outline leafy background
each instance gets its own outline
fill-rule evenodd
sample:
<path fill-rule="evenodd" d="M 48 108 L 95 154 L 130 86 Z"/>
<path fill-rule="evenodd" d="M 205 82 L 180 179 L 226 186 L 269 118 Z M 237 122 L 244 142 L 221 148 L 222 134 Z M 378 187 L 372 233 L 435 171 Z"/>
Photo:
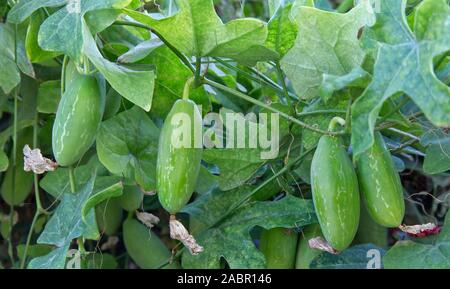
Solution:
<path fill-rule="evenodd" d="M 366 268 L 369 249 L 379 250 L 384 268 L 450 268 L 450 219 L 448 215 L 450 183 L 450 88 L 450 8 L 447 0 L 364 0 L 351 10 L 354 1 L 300 0 L 250 0 L 246 1 L 172 0 L 149 1 L 125 0 L 82 0 L 79 13 L 71 13 L 66 0 L 0 0 L 0 109 L 1 233 L 0 266 L 8 268 L 65 268 L 70 262 L 66 255 L 74 250 L 80 255 L 82 268 L 146 268 L 135 256 L 143 253 L 126 242 L 122 222 L 134 217 L 136 210 L 150 212 L 162 219 L 151 233 L 161 240 L 164 259 L 150 268 L 165 267 L 170 260 L 170 249 L 174 249 L 175 266 L 186 268 L 265 268 L 265 256 L 258 248 L 261 231 L 275 228 L 289 228 L 302 239 L 306 238 L 305 228 L 317 224 L 309 184 L 309 170 L 314 148 L 332 117 L 338 115 L 347 119 L 345 139 L 355 158 L 373 144 L 373 130 L 380 130 L 384 135 L 402 180 L 407 211 L 404 223 L 411 224 L 434 222 L 442 226 L 440 235 L 424 238 L 412 238 L 395 229 L 387 230 L 363 218 L 354 244 L 339 255 L 316 252 L 309 265 L 313 268 Z M 259 149 L 206 149 L 193 198 L 178 216 L 206 251 L 194 257 L 168 236 L 168 217 L 154 196 L 157 147 L 160 128 L 173 103 L 181 97 L 185 82 L 194 75 L 208 80 L 191 91 L 191 99 L 201 106 L 203 113 L 233 111 L 243 113 L 265 111 L 280 111 L 280 154 L 275 160 L 261 160 Z M 42 176 L 24 172 L 21 150 L 26 143 L 40 148 L 45 156 L 52 157 L 51 132 L 63 82 L 68 83 L 82 62 L 89 62 L 93 71 L 106 78 L 108 93 L 104 117 L 95 144 L 79 162 L 74 170 L 77 192 L 71 192 L 69 168 L 59 168 Z"/>

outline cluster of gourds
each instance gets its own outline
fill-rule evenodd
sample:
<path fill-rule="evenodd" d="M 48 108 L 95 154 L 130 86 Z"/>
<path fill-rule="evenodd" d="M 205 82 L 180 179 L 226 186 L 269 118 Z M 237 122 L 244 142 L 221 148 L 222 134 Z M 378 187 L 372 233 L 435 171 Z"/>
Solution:
<path fill-rule="evenodd" d="M 105 81 L 99 76 L 78 73 L 74 68 L 67 80 L 65 89 L 58 107 L 52 133 L 52 146 L 55 159 L 60 166 L 72 166 L 77 163 L 93 144 L 105 111 Z M 159 142 L 157 165 L 157 191 L 161 205 L 171 214 L 175 214 L 186 205 L 193 193 L 200 168 L 202 155 L 202 148 L 196 148 L 193 139 L 191 145 L 177 147 L 173 140 L 175 131 L 180 124 L 175 120 L 180 114 L 191 120 L 193 124 L 201 120 L 201 115 L 197 106 L 194 102 L 188 99 L 189 86 L 187 86 L 186 97 L 175 102 L 162 127 Z M 137 220 L 127 219 L 123 225 L 124 242 L 128 252 L 138 265 L 143 268 L 157 268 L 170 258 L 170 252 L 158 237 Z M 110 200 L 107 205 L 103 203 L 96 207 L 97 222 L 103 232 L 109 235 L 113 234 L 121 224 L 122 209 L 132 212 L 137 209 L 142 201 L 142 192 L 125 192 L 122 198 Z M 166 266 L 171 268 L 179 265 L 171 264 Z"/>
<path fill-rule="evenodd" d="M 361 209 L 365 212 L 380 226 L 391 228 L 400 226 L 405 212 L 405 206 L 403 196 L 403 190 L 398 172 L 381 134 L 376 132 L 373 146 L 356 159 L 356 170 L 340 136 L 332 135 L 323 135 L 320 139 L 312 161 L 311 170 L 311 185 L 314 205 L 319 225 L 313 225 L 302 231 L 303 237 L 297 247 L 297 235 L 286 229 L 274 229 L 263 232 L 260 247 L 265 256 L 268 268 L 307 268 L 311 260 L 320 252 L 309 248 L 308 240 L 314 237 L 323 236 L 334 251 L 338 252 L 344 250 L 352 243 L 358 230 Z M 365 207 L 360 209 L 360 190 L 364 199 Z M 330 124 L 330 131 L 335 127 L 336 117 Z"/>
<path fill-rule="evenodd" d="M 381 135 L 377 131 L 374 145 L 356 160 L 356 171 L 340 137 L 336 135 L 323 135 L 320 139 L 312 161 L 311 170 L 311 183 L 313 199 L 321 233 L 333 249 L 341 251 L 348 247 L 354 238 L 358 228 L 360 213 L 360 197 L 359 193 L 361 189 L 369 215 L 379 224 L 386 227 L 396 227 L 401 224 L 404 214 L 403 192 L 399 176 Z M 186 135 L 195 136 L 195 122 L 201 121 L 201 114 L 195 103 L 188 99 L 189 82 L 184 98 L 175 102 L 163 125 L 159 140 L 157 164 L 157 182 L 156 187 L 161 206 L 173 216 L 186 205 L 191 197 L 197 180 L 201 164 L 202 148 L 196 147 L 193 136 L 188 144 L 177 146 L 180 141 L 174 133 L 180 126 L 180 114 L 192 122 Z M 76 163 L 93 144 L 99 126 L 102 120 L 105 106 L 104 82 L 99 77 L 74 73 L 72 80 L 66 83 L 66 88 L 58 108 L 54 125 L 52 142 L 54 155 L 60 166 L 70 166 Z M 278 260 L 276 256 L 280 256 L 280 248 L 290 251 L 295 250 L 297 236 L 283 229 L 275 229 L 262 233 L 261 246 L 270 266 L 270 259 Z M 145 228 L 135 221 L 127 220 L 124 225 L 124 236 L 129 231 L 135 231 L 142 235 Z M 131 251 L 137 240 L 124 239 Z M 164 258 L 169 254 L 158 238 L 152 238 L 158 241 L 158 247 L 164 248 Z M 277 254 L 270 249 L 273 242 L 277 243 Z M 333 130 L 337 119 L 333 119 L 329 131 Z M 281 240 L 286 240 L 285 245 Z M 139 238 L 143 240 L 150 238 Z"/>

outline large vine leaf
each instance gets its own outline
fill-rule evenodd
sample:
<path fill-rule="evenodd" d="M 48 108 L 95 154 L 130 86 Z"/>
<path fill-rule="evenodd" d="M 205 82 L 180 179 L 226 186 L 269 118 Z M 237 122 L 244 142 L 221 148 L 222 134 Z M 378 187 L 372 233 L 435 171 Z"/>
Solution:
<path fill-rule="evenodd" d="M 88 222 L 84 223 L 82 220 L 82 208 L 93 192 L 95 180 L 95 174 L 77 193 L 71 194 L 64 194 L 61 201 L 52 217 L 48 222 L 43 232 L 39 237 L 37 242 L 40 244 L 49 244 L 61 247 L 69 243 L 74 239 L 81 236 L 91 239 L 97 239 L 99 235 L 96 225 L 94 211 L 92 210 L 87 218 Z"/>
<path fill-rule="evenodd" d="M 60 51 L 74 59 L 79 60 L 83 45 L 82 27 L 84 16 L 91 11 L 111 8 L 120 9 L 127 6 L 131 0 L 91 0 L 75 1 L 45 0 L 34 0 L 32 1 L 22 1 L 13 7 L 8 17 L 8 21 L 14 23 L 21 23 L 35 11 L 43 7 L 53 7 L 60 6 L 67 4 L 66 6 L 47 18 L 41 26 L 38 39 L 39 45 L 46 50 L 53 51 Z"/>
<path fill-rule="evenodd" d="M 242 202 L 249 197 L 254 187 L 246 185 L 228 191 L 224 191 L 217 189 L 207 194 L 201 196 L 194 201 L 183 208 L 181 212 L 189 214 L 191 218 L 195 219 L 196 226 L 193 230 L 191 233 L 197 233 L 203 229 L 213 226 L 215 224 L 235 208 Z"/>
<path fill-rule="evenodd" d="M 426 151 L 426 154 L 423 166 L 424 172 L 428 174 L 436 174 L 445 172 L 450 170 L 450 134 L 438 129 L 435 130 L 431 130 L 424 134 L 421 139 L 421 144 L 428 147 Z"/>
<path fill-rule="evenodd" d="M 214 164 L 218 166 L 220 170 L 220 178 L 218 179 L 219 185 L 222 190 L 229 190 L 243 185 L 247 180 L 253 176 L 260 167 L 264 165 L 265 161 L 260 158 L 261 151 L 258 149 L 208 149 L 203 151 L 203 158 L 206 162 Z"/>
<path fill-rule="evenodd" d="M 109 61 L 103 57 L 98 49 L 95 41 L 91 34 L 85 20 L 82 21 L 83 29 L 83 37 L 84 41 L 83 52 L 96 67 L 105 77 L 113 88 L 124 97 L 149 112 L 152 103 L 155 78 L 155 73 L 151 70 L 134 70 L 124 66 L 118 65 Z"/>
<path fill-rule="evenodd" d="M 376 269 L 382 269 L 381 258 L 385 254 L 385 250 L 376 246 L 372 244 L 365 244 L 363 245 L 357 245 L 349 248 L 345 250 L 341 253 L 337 255 L 332 254 L 324 252 L 317 256 L 311 263 L 310 268 L 313 269 L 367 269 L 371 268 Z M 374 258 L 379 258 L 379 264 L 374 263 L 370 262 Z M 369 254 L 371 250 L 376 250 L 376 255 Z M 376 268 L 377 265 L 381 267 Z M 375 268 L 371 267 L 373 265 Z"/>
<path fill-rule="evenodd" d="M 370 147 L 373 143 L 373 132 L 376 120 L 384 101 L 390 97 L 400 92 L 408 94 L 417 105 L 422 109 L 425 114 L 435 125 L 442 126 L 450 124 L 450 88 L 438 80 L 433 71 L 433 58 L 450 50 L 450 8 L 445 0 L 425 0 L 417 7 L 414 19 L 414 35 L 410 30 L 404 16 L 405 1 L 399 0 L 381 0 L 381 12 L 376 25 L 368 32 L 380 42 L 375 65 L 373 79 L 361 97 L 354 103 L 352 111 L 352 143 L 355 157 Z"/>
<path fill-rule="evenodd" d="M 55 7 L 62 6 L 67 4 L 68 0 L 21 0 L 9 11 L 8 16 L 8 21 L 12 23 L 20 23 L 22 22 L 37 10 L 44 7 Z"/>
<path fill-rule="evenodd" d="M 55 171 L 48 172 L 40 182 L 40 187 L 53 197 L 58 199 L 62 197 L 62 195 L 67 193 L 71 193 L 71 190 L 69 180 L 69 168 L 58 167 Z M 107 171 L 100 162 L 97 157 L 92 157 L 87 164 L 81 166 L 75 167 L 74 174 L 75 178 L 77 187 L 81 187 L 84 184 L 89 181 L 90 177 L 95 173 L 97 177 L 96 180 L 97 181 L 108 173 Z M 94 192 L 95 190 L 95 184 L 94 186 Z"/>
<path fill-rule="evenodd" d="M 184 86 L 187 80 L 192 77 L 192 73 L 186 65 L 182 63 L 170 49 L 166 45 L 155 49 L 146 57 L 138 62 L 141 64 L 150 64 L 156 66 L 156 74 L 154 94 L 151 111 L 153 115 L 163 118 L 165 118 L 169 112 L 175 101 L 182 98 Z M 205 113 L 209 112 L 211 107 L 211 102 L 208 94 L 203 87 L 198 87 L 200 88 L 190 90 L 189 98 L 194 101 L 197 105 L 201 105 L 202 112 Z"/>
<path fill-rule="evenodd" d="M 46 244 L 55 245 L 57 248 L 47 255 L 35 258 L 29 263 L 28 268 L 51 268 L 55 269 L 60 268 L 64 268 L 67 251 L 72 240 L 81 236 L 90 239 L 97 239 L 99 235 L 96 223 L 94 210 L 90 210 L 86 218 L 87 222 L 83 222 L 82 217 L 82 209 L 85 204 L 93 192 L 95 180 L 95 174 L 90 179 L 77 193 L 71 194 L 64 194 L 61 202 L 51 218 L 46 225 L 44 230 L 37 240 L 37 244 Z"/>
<path fill-rule="evenodd" d="M 2 68 L 0 71 L 0 86 L 4 92 L 4 93 L 8 94 L 15 87 L 19 84 L 20 80 L 20 72 L 15 62 L 14 43 L 14 32 L 13 28 L 9 25 L 0 22 L 0 41 L 2 44 L 0 47 L 0 65 Z"/>
<path fill-rule="evenodd" d="M 58 248 L 56 248 L 46 255 L 37 257 L 31 260 L 27 268 L 30 269 L 64 269 L 65 267 L 67 253 L 70 247 L 70 243 Z"/>
<path fill-rule="evenodd" d="M 156 162 L 158 146 L 159 130 L 142 109 L 135 106 L 131 109 L 121 113 L 103 122 L 99 130 L 97 138 L 97 151 L 99 158 L 102 163 L 111 173 L 133 179 L 144 189 L 149 191 L 155 189 L 156 167 Z"/>
<path fill-rule="evenodd" d="M 297 28 L 296 24 L 291 21 L 290 15 L 292 4 L 288 4 L 286 5 L 280 5 L 276 10 L 274 14 L 270 20 L 268 24 L 268 34 L 265 45 L 268 48 L 278 53 L 279 57 L 283 57 L 287 52 L 294 44 L 295 40 L 297 36 Z"/>
<path fill-rule="evenodd" d="M 214 10 L 214 6 L 212 0 L 181 0 L 177 2 L 179 11 L 173 16 L 158 20 L 147 14 L 126 9 L 123 11 L 136 20 L 150 26 L 160 33 L 165 39 L 180 51 L 190 56 L 203 57 L 203 56 L 238 57 L 240 53 L 247 50 L 253 46 L 263 44 L 267 36 L 267 28 L 264 22 L 256 19 L 237 19 L 224 24 Z"/>
<path fill-rule="evenodd" d="M 348 13 L 344 14 L 330 12 L 304 6 L 297 9 L 293 10 L 293 16 L 297 22 L 298 26 L 298 35 L 293 48 L 285 55 L 281 61 L 282 68 L 290 80 L 297 93 L 303 98 L 310 99 L 318 95 L 319 88 L 323 80 L 323 74 L 334 75 L 344 75 L 348 73 L 353 69 L 361 65 L 364 59 L 365 53 L 360 47 L 358 37 L 358 33 L 361 27 L 372 24 L 374 20 L 374 14 L 369 0 L 364 0 Z"/>
<path fill-rule="evenodd" d="M 195 256 L 188 253 L 183 254 L 183 268 L 220 268 L 220 260 L 223 256 L 231 268 L 265 268 L 265 260 L 263 254 L 257 250 L 250 237 L 250 230 L 256 226 L 268 229 L 279 227 L 290 228 L 299 228 L 317 222 L 314 212 L 312 201 L 297 198 L 291 196 L 287 196 L 281 200 L 272 202 L 258 202 L 247 205 L 238 210 L 230 217 L 218 226 L 205 231 L 197 237 L 198 243 L 203 246 L 205 250 L 200 254 Z"/>
<path fill-rule="evenodd" d="M 383 259 L 385 268 L 390 269 L 448 269 L 450 266 L 450 214 L 447 214 L 444 226 L 433 244 L 424 244 L 411 241 L 399 241 L 387 252 Z"/>

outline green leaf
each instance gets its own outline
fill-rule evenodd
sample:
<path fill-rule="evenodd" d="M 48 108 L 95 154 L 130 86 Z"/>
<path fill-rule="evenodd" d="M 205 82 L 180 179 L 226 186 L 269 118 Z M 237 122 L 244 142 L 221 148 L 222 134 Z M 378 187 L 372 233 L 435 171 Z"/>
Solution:
<path fill-rule="evenodd" d="M 413 242 L 408 240 L 406 241 L 399 241 L 387 252 L 383 259 L 385 268 L 390 269 L 446 269 L 450 267 L 450 214 L 447 214 L 444 226 L 433 244 L 425 244 Z"/>
<path fill-rule="evenodd" d="M 123 184 L 118 177 L 113 177 L 109 176 L 105 177 L 98 178 L 95 184 L 96 188 L 94 190 L 95 193 L 91 196 L 88 199 L 85 203 L 82 208 L 82 218 L 84 222 L 87 222 L 86 219 L 88 215 L 92 208 L 106 200 L 110 198 L 122 196 L 123 192 Z"/>
<path fill-rule="evenodd" d="M 158 148 L 159 130 L 153 122 L 149 118 L 144 111 L 137 107 L 132 108 L 102 123 L 97 138 L 97 151 L 100 160 L 103 164 L 111 173 L 133 179 L 142 187 L 146 190 L 149 191 L 155 188 L 157 148 Z"/>
<path fill-rule="evenodd" d="M 151 111 L 152 115 L 162 118 L 166 117 L 176 100 L 181 99 L 182 97 L 184 86 L 187 80 L 192 77 L 192 73 L 186 65 L 166 46 L 162 46 L 155 49 L 146 57 L 139 62 L 141 64 L 147 64 L 154 65 L 156 68 L 155 88 Z M 189 97 L 192 100 L 198 105 L 202 105 L 202 112 L 205 113 L 210 112 L 211 108 L 211 101 L 203 86 L 196 89 L 191 89 Z"/>
<path fill-rule="evenodd" d="M 254 187 L 246 185 L 227 191 L 222 191 L 218 189 L 214 190 L 209 193 L 199 197 L 193 202 L 185 206 L 181 211 L 181 212 L 189 214 L 195 220 L 197 228 L 196 228 L 190 233 L 197 233 L 202 229 L 206 228 L 215 224 L 233 210 L 233 209 L 247 198 L 248 198 Z"/>
<path fill-rule="evenodd" d="M 370 250 L 376 250 L 379 257 L 380 264 L 380 268 L 375 269 L 381 269 L 381 257 L 385 254 L 385 250 L 369 243 L 364 245 L 357 245 L 352 247 L 345 250 L 341 253 L 337 255 L 331 254 L 326 252 L 322 253 L 314 259 L 311 263 L 310 268 L 313 269 L 368 269 L 368 265 L 371 265 L 370 261 L 375 257 L 370 254 Z"/>
<path fill-rule="evenodd" d="M 44 49 L 50 51 L 60 51 L 77 61 L 80 59 L 84 41 L 83 30 L 84 17 L 86 13 L 91 11 L 112 8 L 120 9 L 129 4 L 130 0 L 85 0 L 80 2 L 73 2 L 69 3 L 63 8 L 59 10 L 47 18 L 41 26 L 38 38 L 39 45 Z M 102 28 L 94 27 L 94 32 Z"/>
<path fill-rule="evenodd" d="M 370 30 L 380 45 L 374 69 L 374 73 L 372 82 L 354 104 L 352 111 L 352 142 L 355 158 L 373 144 L 373 133 L 376 120 L 383 103 L 390 97 L 400 92 L 406 93 L 422 109 L 425 114 L 435 125 L 442 126 L 450 124 L 450 88 L 438 80 L 433 71 L 433 59 L 450 49 L 450 8 L 445 0 L 425 0 L 417 7 L 415 16 L 414 35 L 410 30 L 405 20 L 404 11 L 404 0 L 381 0 L 381 12 L 377 24 Z"/>
<path fill-rule="evenodd" d="M 45 12 L 41 10 L 37 10 L 30 18 L 30 21 L 26 35 L 25 45 L 26 49 L 27 56 L 28 56 L 31 62 L 42 62 L 58 56 L 60 54 L 57 52 L 52 52 L 46 51 L 41 48 L 38 43 L 38 35 L 40 27 L 46 18 Z"/>
<path fill-rule="evenodd" d="M 52 81 L 47 81 L 40 84 L 37 97 L 38 97 L 37 102 L 37 110 L 41 113 L 52 114 L 56 113 L 61 96 L 61 80 L 50 80 Z"/>
<path fill-rule="evenodd" d="M 14 43 L 14 31 L 12 26 L 4 23 L 0 23 L 0 43 L 3 43 L 0 47 L 0 67 L 3 69 L 0 69 L 0 86 L 4 92 L 6 94 L 10 93 L 12 89 L 18 85 L 20 81 L 20 73 L 18 68 L 15 62 Z"/>
<path fill-rule="evenodd" d="M 426 151 L 426 154 L 423 166 L 424 172 L 428 174 L 438 174 L 450 170 L 450 134 L 446 133 L 441 130 L 429 130 L 423 137 L 422 135 L 421 144 L 425 145 L 429 145 Z"/>
<path fill-rule="evenodd" d="M 223 190 L 229 190 L 243 185 L 248 179 L 252 177 L 257 170 L 264 164 L 265 160 L 261 160 L 260 155 L 261 151 L 257 149 L 244 149 L 206 149 L 203 153 L 203 158 L 206 162 L 217 165 L 220 170 L 220 176 L 218 180 L 220 188 Z"/>
<path fill-rule="evenodd" d="M 117 92 L 130 101 L 146 110 L 150 110 L 153 96 L 155 72 L 148 70 L 134 70 L 114 63 L 109 61 L 102 56 L 96 45 L 96 43 L 89 30 L 85 22 L 83 20 L 83 37 L 84 43 L 83 52 L 95 66 L 104 76 L 110 84 Z"/>
<path fill-rule="evenodd" d="M 287 196 L 281 200 L 272 202 L 258 202 L 247 205 L 238 210 L 230 217 L 223 222 L 218 226 L 203 232 L 196 238 L 199 244 L 204 247 L 204 252 L 195 256 L 185 252 L 183 256 L 183 268 L 220 268 L 220 260 L 223 256 L 231 268 L 265 268 L 265 260 L 263 255 L 255 246 L 250 237 L 250 230 L 257 226 L 267 229 L 279 227 L 288 228 L 299 228 L 317 222 L 314 212 L 312 201 L 296 198 L 291 196 Z"/>
<path fill-rule="evenodd" d="M 136 46 L 134 47 L 118 58 L 118 62 L 123 63 L 134 63 L 143 59 L 149 55 L 153 51 L 162 45 L 163 45 L 163 43 L 160 39 L 156 38 L 155 39 L 151 39 L 140 43 Z"/>
<path fill-rule="evenodd" d="M 23 0 L 17 3 L 8 13 L 8 21 L 12 23 L 20 23 L 30 16 L 35 11 L 41 8 L 46 7 L 56 7 L 65 5 L 67 2 L 67 0 L 31 0 L 27 1 Z"/>
<path fill-rule="evenodd" d="M 49 254 L 32 259 L 28 265 L 27 269 L 64 269 L 65 265 L 67 252 L 70 246 L 70 243 L 58 248 L 57 248 L 50 252 Z"/>
<path fill-rule="evenodd" d="M 48 172 L 45 176 L 40 182 L 40 187 L 52 196 L 57 199 L 61 198 L 63 194 L 70 194 L 71 190 L 69 182 L 69 169 L 60 167 L 52 172 Z M 104 176 L 107 171 L 100 162 L 97 157 L 93 157 L 87 164 L 75 168 L 75 172 L 74 173 L 77 187 L 81 187 L 87 182 L 95 171 L 97 176 Z M 100 178 L 98 177 L 95 179 L 97 180 Z"/>
<path fill-rule="evenodd" d="M 136 20 L 153 28 L 157 31 L 170 43 L 180 51 L 190 56 L 202 57 L 205 56 L 213 56 L 233 58 L 253 46 L 263 44 L 267 35 L 267 28 L 264 22 L 254 19 L 237 19 L 224 24 L 214 10 L 213 0 L 181 0 L 177 2 L 179 10 L 175 15 L 159 20 L 156 19 L 147 14 L 125 9 L 124 12 Z"/>
<path fill-rule="evenodd" d="M 77 193 L 71 194 L 64 194 L 61 201 L 55 212 L 46 225 L 44 230 L 38 239 L 37 243 L 42 244 L 50 244 L 59 247 L 63 247 L 69 244 L 72 240 L 81 236 L 91 239 L 97 239 L 99 234 L 96 226 L 94 210 L 91 211 L 88 217 L 88 225 L 82 221 L 82 209 L 85 204 L 93 192 L 95 180 L 95 174 Z"/>
<path fill-rule="evenodd" d="M 358 33 L 361 27 L 372 24 L 374 17 L 370 2 L 369 0 L 365 0 L 349 12 L 345 14 L 336 13 L 325 11 L 310 7 L 301 7 L 293 11 L 293 16 L 296 20 L 298 25 L 298 35 L 294 46 L 285 56 L 281 61 L 282 68 L 292 83 L 296 92 L 303 98 L 310 99 L 318 95 L 319 88 L 323 81 L 323 74 L 343 76 L 362 64 L 365 55 L 363 51 L 359 46 Z"/>
<path fill-rule="evenodd" d="M 268 36 L 266 40 L 266 47 L 278 53 L 280 57 L 284 56 L 287 52 L 294 44 L 295 40 L 297 36 L 297 26 L 289 19 L 289 14 L 293 5 L 287 5 L 283 7 L 280 6 L 270 20 L 268 24 Z"/>
<path fill-rule="evenodd" d="M 371 80 L 371 75 L 360 67 L 356 67 L 347 74 L 339 76 L 335 75 L 324 74 L 322 84 L 319 91 L 321 96 L 326 103 L 332 97 L 334 92 L 350 87 L 365 88 Z"/>
<path fill-rule="evenodd" d="M 8 169 L 9 165 L 9 160 L 7 154 L 2 150 L 0 150 L 0 172 L 4 172 Z"/>

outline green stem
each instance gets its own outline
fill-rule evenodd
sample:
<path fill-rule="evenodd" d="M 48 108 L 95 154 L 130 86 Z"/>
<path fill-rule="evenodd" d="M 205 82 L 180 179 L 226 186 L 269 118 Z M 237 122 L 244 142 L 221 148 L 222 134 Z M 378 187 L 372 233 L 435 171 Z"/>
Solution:
<path fill-rule="evenodd" d="M 189 99 L 190 89 L 191 86 L 194 81 L 195 83 L 195 79 L 196 78 L 192 77 L 186 81 L 183 91 L 183 100 L 187 100 Z"/>
<path fill-rule="evenodd" d="M 403 131 L 395 128 L 388 128 L 388 130 L 402 136 L 418 141 L 420 141 L 420 138 L 410 133 L 406 132 Z"/>
<path fill-rule="evenodd" d="M 61 97 L 64 94 L 65 90 L 66 82 L 65 84 L 66 70 L 67 66 L 69 61 L 69 59 L 67 55 L 65 55 L 63 60 L 61 74 Z"/>
<path fill-rule="evenodd" d="M 201 84 L 201 66 L 202 58 L 200 57 L 196 57 L 196 64 L 194 76 L 194 82 L 193 80 L 194 88 L 195 88 L 199 87 Z"/>
<path fill-rule="evenodd" d="M 218 83 L 204 78 L 203 83 L 211 86 L 231 94 L 236 96 L 249 102 L 273 112 L 278 113 L 282 117 L 304 128 L 321 134 L 330 135 L 341 135 L 345 132 L 335 132 L 325 131 L 317 128 L 301 121 L 289 115 L 274 108 L 273 107 L 251 97 L 245 94 Z"/>
<path fill-rule="evenodd" d="M 265 77 L 267 76 L 262 77 L 263 74 L 257 73 L 258 77 L 248 72 L 233 65 L 222 59 L 215 57 L 217 58 L 214 58 L 216 62 L 243 75 L 249 79 L 259 83 L 261 84 L 263 82 L 264 84 L 269 86 L 276 91 L 280 93 L 284 93 L 283 88 L 269 78 Z M 253 68 L 248 68 L 254 73 L 256 72 L 251 69 Z"/>
<path fill-rule="evenodd" d="M 286 101 L 288 106 L 292 109 L 294 109 L 293 105 L 292 107 L 292 102 L 290 97 L 288 89 L 285 82 L 285 78 L 279 62 L 276 62 L 276 69 L 279 81 L 280 81 L 282 86 Z"/>
<path fill-rule="evenodd" d="M 253 72 L 255 74 L 262 80 L 278 91 L 282 93 L 284 93 L 284 91 L 282 87 L 267 76 L 254 68 L 249 68 L 249 70 Z M 298 97 L 290 92 L 288 92 L 288 93 L 292 100 L 293 99 L 298 99 Z M 275 70 L 276 68 L 276 64 L 274 64 Z"/>
<path fill-rule="evenodd" d="M 350 133 L 351 131 L 351 113 L 352 101 L 353 101 L 352 97 L 350 93 L 348 93 L 349 97 L 349 102 L 347 108 L 345 120 L 345 132 Z"/>
<path fill-rule="evenodd" d="M 150 31 L 158 37 L 168 48 L 174 52 L 181 61 L 190 69 L 192 73 L 195 73 L 195 69 L 191 63 L 185 55 L 184 55 L 177 49 L 172 45 L 157 31 L 153 29 L 153 28 L 143 24 L 134 22 L 126 21 L 116 21 L 112 24 L 116 25 L 120 25 L 131 26 L 146 29 Z"/>
<path fill-rule="evenodd" d="M 29 230 L 22 258 L 20 266 L 21 270 L 25 268 L 26 258 L 28 254 L 28 251 L 35 225 L 37 220 L 41 214 L 46 214 L 47 212 L 43 209 L 39 194 L 39 190 L 38 175 L 34 173 L 34 190 L 36 206 L 36 211 L 32 221 L 31 226 Z M 38 147 L 38 125 L 39 115 L 36 110 L 34 123 L 33 128 L 33 148 Z"/>
<path fill-rule="evenodd" d="M 74 167 L 72 166 L 70 166 L 69 169 L 69 180 L 72 194 L 73 193 L 77 192 L 76 191 L 76 183 L 74 171 Z"/>
<path fill-rule="evenodd" d="M 317 111 L 306 112 L 302 112 L 297 114 L 297 117 L 302 117 L 315 115 L 328 114 L 346 114 L 346 111 L 342 110 L 315 110 Z"/>

